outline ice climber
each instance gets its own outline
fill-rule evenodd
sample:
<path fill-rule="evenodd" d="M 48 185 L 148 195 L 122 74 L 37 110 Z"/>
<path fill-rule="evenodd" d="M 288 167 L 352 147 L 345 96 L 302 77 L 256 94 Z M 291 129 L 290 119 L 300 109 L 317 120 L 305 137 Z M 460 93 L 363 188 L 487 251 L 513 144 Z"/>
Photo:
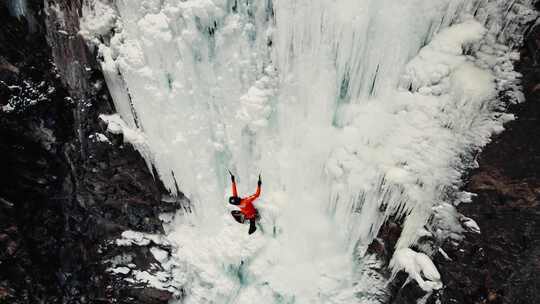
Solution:
<path fill-rule="evenodd" d="M 235 176 L 229 171 L 231 176 L 232 186 L 232 195 L 229 199 L 230 204 L 238 206 L 241 210 L 235 210 L 231 211 L 231 214 L 236 221 L 240 223 L 244 223 L 248 219 L 250 223 L 249 232 L 247 233 L 251 234 L 256 231 L 256 222 L 259 218 L 259 214 L 257 210 L 253 205 L 254 200 L 258 198 L 261 192 L 261 187 L 262 183 L 260 174 L 259 177 L 258 184 L 256 192 L 252 195 L 247 197 L 241 198 L 238 195 L 235 179 Z"/>

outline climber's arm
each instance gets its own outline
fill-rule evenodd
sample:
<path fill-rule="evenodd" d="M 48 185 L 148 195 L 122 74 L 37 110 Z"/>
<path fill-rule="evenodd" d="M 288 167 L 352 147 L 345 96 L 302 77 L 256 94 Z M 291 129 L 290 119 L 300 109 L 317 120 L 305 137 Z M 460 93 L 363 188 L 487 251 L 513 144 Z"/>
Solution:
<path fill-rule="evenodd" d="M 258 198 L 260 195 L 261 191 L 261 187 L 262 183 L 260 175 L 259 174 L 259 178 L 257 188 L 255 193 L 248 198 L 254 199 Z"/>

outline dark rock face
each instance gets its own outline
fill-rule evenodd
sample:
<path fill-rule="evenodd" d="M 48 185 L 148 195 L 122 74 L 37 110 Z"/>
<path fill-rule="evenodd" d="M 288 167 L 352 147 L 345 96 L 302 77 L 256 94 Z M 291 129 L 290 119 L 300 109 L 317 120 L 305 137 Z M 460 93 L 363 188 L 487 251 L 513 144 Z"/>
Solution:
<path fill-rule="evenodd" d="M 97 65 L 94 54 L 89 51 L 83 38 L 78 34 L 79 28 L 79 18 L 82 13 L 82 0 L 56 0 L 54 1 L 45 1 L 44 14 L 45 12 L 45 22 L 47 30 L 46 35 L 47 40 L 51 48 L 52 57 L 57 68 L 62 76 L 62 80 L 65 85 L 71 89 L 72 94 L 78 95 L 78 97 L 84 97 L 88 92 L 93 90 L 91 77 L 93 70 L 97 69 Z"/>
<path fill-rule="evenodd" d="M 439 296 L 442 303 L 505 303 L 522 304 L 537 303 L 540 290 L 540 144 L 537 139 L 540 135 L 540 69 L 537 62 L 540 48 L 540 26 L 529 33 L 518 69 L 524 74 L 524 83 L 527 100 L 525 103 L 512 106 L 510 112 L 517 114 L 518 120 L 506 124 L 506 130 L 484 149 L 479 159 L 480 167 L 471 174 L 466 190 L 477 194 L 472 203 L 459 205 L 459 209 L 465 216 L 475 219 L 481 230 L 482 234 L 467 234 L 465 240 L 457 247 L 447 243 L 443 247 L 453 261 L 447 261 L 439 255 L 435 261 L 440 271 L 445 287 Z"/>
<path fill-rule="evenodd" d="M 145 247 L 117 247 L 106 243 L 119 237 L 121 231 L 132 230 L 154 233 L 162 233 L 162 226 L 158 216 L 160 212 L 176 210 L 176 204 L 165 205 L 160 202 L 164 189 L 153 177 L 142 158 L 131 146 L 123 144 L 121 135 L 107 135 L 109 141 L 102 141 L 105 128 L 96 117 L 102 113 L 113 113 L 114 109 L 101 74 L 82 40 L 77 37 L 80 1 L 47 1 L 47 5 L 55 5 L 65 13 L 63 34 L 57 33 L 55 14 L 44 14 L 43 1 L 28 1 L 28 18 L 16 18 L 9 16 L 5 2 L 0 2 L 0 108 L 0 167 L 2 171 L 0 177 L 0 303 L 165 303 L 172 297 L 170 293 L 140 286 L 131 286 L 125 281 L 106 272 L 105 260 L 127 251 L 138 258 L 134 263 L 143 269 L 155 260 Z M 30 18 L 36 23 L 29 27 Z"/>

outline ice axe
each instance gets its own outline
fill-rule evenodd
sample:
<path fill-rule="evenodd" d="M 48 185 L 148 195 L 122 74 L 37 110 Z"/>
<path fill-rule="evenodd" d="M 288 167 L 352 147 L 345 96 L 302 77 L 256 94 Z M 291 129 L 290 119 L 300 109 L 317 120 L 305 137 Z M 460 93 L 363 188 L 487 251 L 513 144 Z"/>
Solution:
<path fill-rule="evenodd" d="M 234 183 L 235 180 L 235 177 L 229 169 L 226 170 L 229 172 L 229 173 L 231 177 L 231 179 Z"/>

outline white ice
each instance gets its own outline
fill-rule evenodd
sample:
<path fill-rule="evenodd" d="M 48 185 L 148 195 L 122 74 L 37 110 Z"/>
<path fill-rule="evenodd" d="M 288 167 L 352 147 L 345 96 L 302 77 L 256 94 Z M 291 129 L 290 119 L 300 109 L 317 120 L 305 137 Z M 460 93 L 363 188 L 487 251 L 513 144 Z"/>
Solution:
<path fill-rule="evenodd" d="M 426 291 L 430 291 L 441 288 L 442 286 L 440 275 L 430 258 L 425 253 L 417 252 L 409 248 L 403 248 L 396 251 L 390 263 L 390 267 L 394 269 L 394 275 L 398 270 L 403 270 L 408 273 L 411 277 L 417 281 L 420 287 Z"/>
<path fill-rule="evenodd" d="M 187 294 L 182 303 L 377 303 L 376 294 L 385 284 L 364 276 L 368 262 L 361 258 L 388 216 L 404 217 L 404 227 L 393 261 L 394 270 L 405 270 L 426 289 L 440 288 L 438 273 L 427 255 L 409 249 L 423 234 L 448 235 L 461 229 L 452 205 L 454 197 L 467 197 L 457 191 L 463 171 L 473 165 L 472 154 L 488 142 L 490 135 L 501 130 L 508 116 L 501 115 L 497 92 L 516 85 L 518 77 L 511 67 L 515 57 L 502 43 L 510 39 L 512 32 L 496 35 L 503 25 L 510 29 L 509 10 L 531 1 L 518 1 L 510 7 L 503 1 L 425 0 L 400 1 L 382 0 L 315 1 L 311 0 L 240 1 L 226 0 L 117 0 L 114 7 L 97 0 L 86 6 L 81 33 L 98 47 L 106 80 L 119 115 L 102 116 L 112 133 L 120 133 L 142 153 L 171 192 L 179 188 L 192 202 L 193 212 L 179 212 L 167 226 L 167 240 L 175 250 L 170 259 L 155 249 L 154 253 L 162 262 L 165 272 L 150 280 L 146 272 L 134 275 L 165 288 L 183 288 Z M 257 232 L 252 236 L 231 218 L 227 198 L 230 194 L 227 168 L 236 173 L 241 194 L 250 195 L 255 189 L 257 174 L 263 173 L 263 194 L 256 204 L 263 216 Z M 120 242 L 133 245 L 146 239 L 130 231 Z M 430 217 L 441 226 L 433 233 L 425 229 Z"/>

